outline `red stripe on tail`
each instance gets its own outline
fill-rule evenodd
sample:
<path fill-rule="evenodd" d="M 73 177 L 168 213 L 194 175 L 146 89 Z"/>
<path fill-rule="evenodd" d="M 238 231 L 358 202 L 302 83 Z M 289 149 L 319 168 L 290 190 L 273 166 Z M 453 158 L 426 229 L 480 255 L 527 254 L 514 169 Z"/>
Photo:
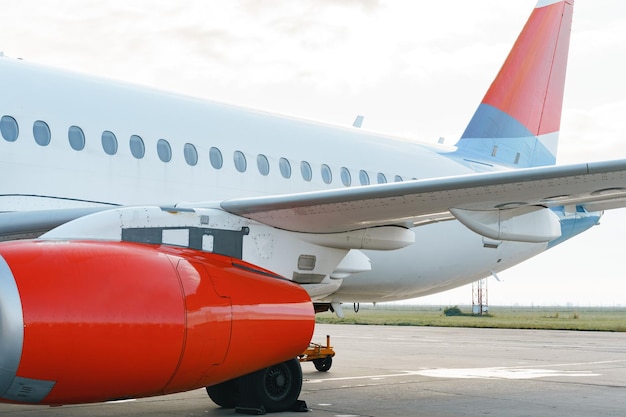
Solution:
<path fill-rule="evenodd" d="M 508 114 L 525 126 L 536 136 L 559 131 L 573 7 L 573 0 L 566 0 L 535 9 L 515 44 L 503 66 L 481 103 L 491 105 Z"/>

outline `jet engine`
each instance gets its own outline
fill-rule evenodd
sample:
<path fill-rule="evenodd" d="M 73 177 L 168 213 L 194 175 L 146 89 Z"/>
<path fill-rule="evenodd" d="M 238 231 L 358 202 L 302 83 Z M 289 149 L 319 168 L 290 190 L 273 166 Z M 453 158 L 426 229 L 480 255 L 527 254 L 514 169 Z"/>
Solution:
<path fill-rule="evenodd" d="M 241 260 L 186 248 L 125 242 L 40 240 L 0 243 L 0 401 L 6 402 L 55 405 L 144 397 L 184 391 L 217 384 L 293 358 L 304 351 L 310 342 L 314 325 L 314 311 L 309 295 L 299 286 Z"/>

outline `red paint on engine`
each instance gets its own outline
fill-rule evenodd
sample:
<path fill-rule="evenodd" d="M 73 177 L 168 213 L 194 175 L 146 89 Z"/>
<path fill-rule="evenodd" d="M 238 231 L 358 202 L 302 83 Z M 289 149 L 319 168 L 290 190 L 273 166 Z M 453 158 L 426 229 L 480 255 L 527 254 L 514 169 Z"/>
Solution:
<path fill-rule="evenodd" d="M 24 241 L 0 244 L 0 253 L 11 269 L 21 297 L 24 321 L 24 340 L 21 358 L 16 376 L 33 380 L 54 381 L 54 387 L 39 404 L 69 404 L 148 396 L 193 389 L 221 382 L 294 357 L 303 351 L 310 341 L 314 324 L 313 306 L 305 291 L 291 282 L 255 272 L 253 266 L 227 257 L 187 249 L 114 242 L 86 242 Z M 246 269 L 233 264 L 244 264 Z"/>

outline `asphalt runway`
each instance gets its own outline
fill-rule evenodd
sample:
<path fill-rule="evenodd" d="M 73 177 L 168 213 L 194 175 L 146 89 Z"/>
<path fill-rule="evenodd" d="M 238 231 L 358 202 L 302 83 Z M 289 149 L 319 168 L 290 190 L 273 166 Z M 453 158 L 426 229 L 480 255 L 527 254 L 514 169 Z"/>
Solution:
<path fill-rule="evenodd" d="M 390 416 L 534 416 L 626 416 L 626 333 L 410 327 L 334 325 L 317 325 L 315 341 L 325 344 L 325 335 L 330 334 L 332 344 L 337 352 L 332 368 L 326 373 L 317 372 L 311 363 L 303 363 L 304 382 L 301 397 L 312 410 L 308 413 L 290 413 L 275 414 L 286 417 L 308 415 L 313 417 Z M 203 389 L 186 393 L 124 402 L 48 408 L 48 407 L 0 405 L 0 416 L 33 417 L 70 416 L 116 416 L 183 416 L 188 417 L 237 415 L 231 410 L 220 409 L 209 400 Z"/>

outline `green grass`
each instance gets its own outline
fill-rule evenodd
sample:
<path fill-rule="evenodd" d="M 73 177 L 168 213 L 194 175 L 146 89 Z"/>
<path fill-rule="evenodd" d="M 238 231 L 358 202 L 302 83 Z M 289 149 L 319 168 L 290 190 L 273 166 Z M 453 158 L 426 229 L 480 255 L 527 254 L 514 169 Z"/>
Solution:
<path fill-rule="evenodd" d="M 380 305 L 375 307 L 370 305 L 361 306 L 359 313 L 352 312 L 351 305 L 344 305 L 345 319 L 340 319 L 333 313 L 328 312 L 317 314 L 317 323 L 412 326 L 458 327 L 532 329 L 606 331 L 626 332 L 626 308 L 618 307 L 497 307 L 490 307 L 488 315 L 484 316 L 444 316 L 444 307 Z M 471 306 L 461 306 L 461 311 L 471 313 Z"/>

